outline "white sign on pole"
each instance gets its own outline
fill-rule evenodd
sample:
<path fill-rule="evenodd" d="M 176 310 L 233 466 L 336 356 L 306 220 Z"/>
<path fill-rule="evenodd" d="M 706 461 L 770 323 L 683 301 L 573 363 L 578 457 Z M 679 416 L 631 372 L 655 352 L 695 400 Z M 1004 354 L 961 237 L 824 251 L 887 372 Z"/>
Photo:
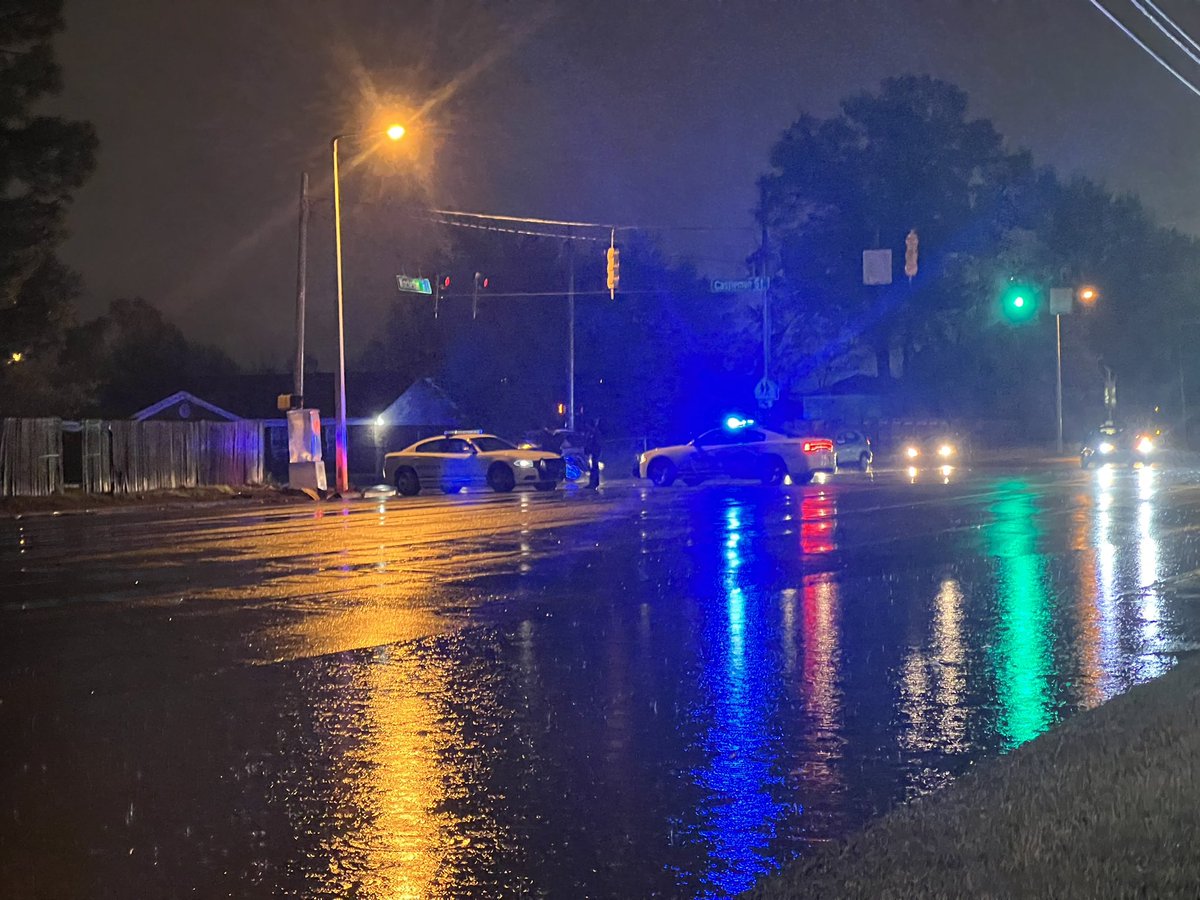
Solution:
<path fill-rule="evenodd" d="M 1051 315 L 1070 314 L 1073 310 L 1073 297 L 1074 293 L 1071 288 L 1052 288 L 1050 291 L 1050 298 L 1049 311 Z"/>
<path fill-rule="evenodd" d="M 778 384 L 769 378 L 763 378 L 756 386 L 754 391 L 755 396 L 761 407 L 768 408 L 778 401 L 780 394 L 780 390 Z"/>
<path fill-rule="evenodd" d="M 863 284 L 868 285 L 887 285 L 892 283 L 892 251 L 888 249 L 871 249 L 863 251 Z"/>

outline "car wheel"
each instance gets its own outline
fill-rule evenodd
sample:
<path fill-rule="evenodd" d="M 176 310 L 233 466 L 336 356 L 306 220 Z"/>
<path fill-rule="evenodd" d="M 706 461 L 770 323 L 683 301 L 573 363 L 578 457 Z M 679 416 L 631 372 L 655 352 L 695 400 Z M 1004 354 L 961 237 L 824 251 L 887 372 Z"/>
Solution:
<path fill-rule="evenodd" d="M 859 455 L 858 465 L 860 469 L 864 471 L 867 470 L 871 463 L 871 456 L 869 452 L 864 452 Z"/>
<path fill-rule="evenodd" d="M 703 479 L 698 477 L 685 477 L 681 480 L 685 483 L 684 484 L 690 487 L 696 487 L 702 483 Z"/>
<path fill-rule="evenodd" d="M 557 486 L 555 482 L 539 482 L 535 484 L 536 490 L 545 492 L 548 491 L 553 491 Z"/>
<path fill-rule="evenodd" d="M 1081 454 L 1080 458 L 1080 462 L 1081 468 L 1085 470 L 1089 468 L 1091 462 L 1089 457 Z"/>
<path fill-rule="evenodd" d="M 400 495 L 407 496 L 412 496 L 416 495 L 420 492 L 421 488 L 420 482 L 415 470 L 410 467 L 402 467 L 395 474 L 395 483 L 397 491 Z"/>
<path fill-rule="evenodd" d="M 647 469 L 647 476 L 655 485 L 664 487 L 672 485 L 677 476 L 676 466 L 669 459 L 658 458 L 651 461 Z"/>
<path fill-rule="evenodd" d="M 768 485 L 777 485 L 782 484 L 788 473 L 787 468 L 782 459 L 778 457 L 771 457 L 764 461 L 764 468 L 761 477 L 763 484 Z"/>
<path fill-rule="evenodd" d="M 457 494 L 461 491 L 462 485 L 443 485 L 441 489 L 445 494 L 450 495 Z"/>
<path fill-rule="evenodd" d="M 814 479 L 816 473 L 812 470 L 807 470 L 796 475 L 791 475 L 793 484 L 802 485 L 810 484 Z"/>
<path fill-rule="evenodd" d="M 495 492 L 504 493 L 511 492 L 515 486 L 515 478 L 513 472 L 508 466 L 501 463 L 497 463 L 491 467 L 488 473 L 487 480 L 489 485 Z"/>

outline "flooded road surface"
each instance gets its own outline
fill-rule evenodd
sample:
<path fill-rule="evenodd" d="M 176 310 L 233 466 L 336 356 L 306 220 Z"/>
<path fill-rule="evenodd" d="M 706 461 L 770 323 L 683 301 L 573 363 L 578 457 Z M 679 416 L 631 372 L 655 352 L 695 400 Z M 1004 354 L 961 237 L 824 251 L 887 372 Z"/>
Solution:
<path fill-rule="evenodd" d="M 840 838 L 875 815 L 1170 667 L 1200 636 L 1200 474 L 1186 471 L 1060 470 L 908 478 L 898 474 L 782 489 L 737 484 L 653 489 L 625 482 L 598 494 L 474 495 L 270 510 L 132 513 L 0 521 L 0 884 L 4 897 L 308 896 L 373 898 L 726 896 L 819 843 Z"/>

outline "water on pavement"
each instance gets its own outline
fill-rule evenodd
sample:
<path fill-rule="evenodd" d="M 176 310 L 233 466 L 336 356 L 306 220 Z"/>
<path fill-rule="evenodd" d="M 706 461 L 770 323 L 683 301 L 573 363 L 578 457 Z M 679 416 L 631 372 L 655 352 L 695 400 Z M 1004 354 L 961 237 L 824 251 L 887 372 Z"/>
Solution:
<path fill-rule="evenodd" d="M 9 896 L 352 896 L 365 898 L 726 896 L 815 845 L 843 837 L 873 816 L 1039 734 L 1060 719 L 1162 672 L 1200 637 L 1196 611 L 1200 478 L 1191 472 L 1109 470 L 897 474 L 782 489 L 720 484 L 659 490 L 628 483 L 593 493 L 473 495 L 245 512 L 125 513 L 0 521 L 0 736 L 0 881 Z"/>

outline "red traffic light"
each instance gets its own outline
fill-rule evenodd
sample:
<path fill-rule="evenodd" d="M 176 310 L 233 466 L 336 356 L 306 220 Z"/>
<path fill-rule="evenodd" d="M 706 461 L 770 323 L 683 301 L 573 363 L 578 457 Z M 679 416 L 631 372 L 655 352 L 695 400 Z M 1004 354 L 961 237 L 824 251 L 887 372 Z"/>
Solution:
<path fill-rule="evenodd" d="M 482 281 L 482 287 L 486 288 L 489 287 L 490 280 L 488 277 L 484 277 Z"/>
<path fill-rule="evenodd" d="M 442 281 L 442 289 L 448 289 L 451 285 L 451 276 L 445 276 Z"/>

